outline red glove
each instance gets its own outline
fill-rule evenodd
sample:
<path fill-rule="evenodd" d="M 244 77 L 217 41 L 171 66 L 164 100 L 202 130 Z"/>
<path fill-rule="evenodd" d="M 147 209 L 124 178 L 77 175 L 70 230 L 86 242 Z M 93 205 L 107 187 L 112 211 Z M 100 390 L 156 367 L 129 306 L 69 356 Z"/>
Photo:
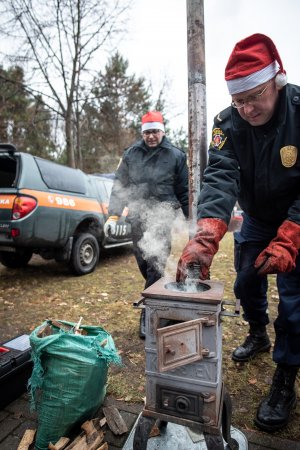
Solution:
<path fill-rule="evenodd" d="M 177 269 L 176 280 L 177 282 L 184 281 L 187 276 L 188 270 L 194 266 L 200 266 L 199 271 L 199 278 L 203 280 L 207 279 L 209 274 L 209 269 L 215 254 L 218 250 L 219 246 L 219 242 L 222 238 L 227 230 L 227 225 L 223 220 L 214 218 L 207 218 L 201 219 L 197 222 L 198 227 L 199 227 L 193 239 L 190 240 L 184 249 L 178 264 Z"/>
<path fill-rule="evenodd" d="M 300 225 L 294 222 L 287 220 L 286 219 L 278 229 L 277 235 L 270 243 L 267 248 L 262 251 L 257 258 L 254 265 L 260 275 L 289 272 L 295 268 L 295 262 L 300 246 Z"/>

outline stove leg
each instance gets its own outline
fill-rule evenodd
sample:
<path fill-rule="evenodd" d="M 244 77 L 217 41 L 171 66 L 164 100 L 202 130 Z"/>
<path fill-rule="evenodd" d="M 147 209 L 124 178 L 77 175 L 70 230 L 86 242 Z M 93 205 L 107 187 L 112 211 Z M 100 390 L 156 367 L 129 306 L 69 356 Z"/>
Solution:
<path fill-rule="evenodd" d="M 166 421 L 162 421 L 164 420 L 157 419 L 156 424 L 157 428 L 159 429 L 161 433 L 163 433 L 167 430 L 166 429 L 168 422 Z"/>
<path fill-rule="evenodd" d="M 231 437 L 230 431 L 232 415 L 232 404 L 230 396 L 224 387 L 224 394 L 222 412 L 222 432 L 224 439 L 227 443 L 228 444 L 225 448 L 232 450 L 237 450 L 239 449 L 239 445 L 237 441 Z"/>
<path fill-rule="evenodd" d="M 141 415 L 137 424 L 134 436 L 133 445 L 133 450 L 146 450 L 147 448 L 147 444 L 150 432 L 155 422 L 155 419 L 151 417 L 145 417 Z"/>
<path fill-rule="evenodd" d="M 207 448 L 207 450 L 224 450 L 224 443 L 223 438 L 221 432 L 218 434 L 212 434 L 207 432 L 203 432 Z"/>

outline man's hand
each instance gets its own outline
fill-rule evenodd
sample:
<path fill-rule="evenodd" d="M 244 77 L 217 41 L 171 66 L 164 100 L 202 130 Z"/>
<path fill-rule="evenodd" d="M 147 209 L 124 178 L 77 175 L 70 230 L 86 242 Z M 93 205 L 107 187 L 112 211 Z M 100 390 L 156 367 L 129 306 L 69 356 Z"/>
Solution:
<path fill-rule="evenodd" d="M 295 262 L 300 244 L 300 225 L 294 222 L 287 220 L 285 220 L 282 225 L 278 228 L 277 235 L 270 243 L 267 248 L 260 253 L 255 262 L 255 268 L 258 269 L 258 274 L 263 275 L 288 272 L 292 271 L 295 267 Z"/>
<path fill-rule="evenodd" d="M 113 236 L 116 234 L 117 227 L 117 223 L 119 219 L 119 216 L 110 216 L 104 225 L 104 233 L 106 237 Z"/>
<path fill-rule="evenodd" d="M 188 270 L 196 266 L 199 266 L 199 278 L 203 280 L 207 279 L 209 274 L 209 269 L 215 254 L 218 250 L 219 246 L 219 242 L 222 238 L 227 230 L 227 226 L 225 222 L 220 219 L 210 218 L 200 219 L 197 223 L 198 229 L 193 239 L 190 240 L 184 249 L 178 264 L 177 269 L 176 280 L 177 282 L 184 281 L 188 275 Z"/>
<path fill-rule="evenodd" d="M 202 280 L 208 279 L 209 275 L 209 269 L 211 265 L 214 254 L 214 251 L 210 254 L 207 253 L 203 253 L 203 246 L 197 243 L 193 237 L 189 242 L 184 249 L 180 259 L 179 260 L 177 268 L 176 279 L 177 282 L 184 281 L 189 274 L 190 271 L 193 272 L 193 276 L 196 276 L 196 268 L 199 269 L 199 274 L 197 274 L 197 277 Z"/>

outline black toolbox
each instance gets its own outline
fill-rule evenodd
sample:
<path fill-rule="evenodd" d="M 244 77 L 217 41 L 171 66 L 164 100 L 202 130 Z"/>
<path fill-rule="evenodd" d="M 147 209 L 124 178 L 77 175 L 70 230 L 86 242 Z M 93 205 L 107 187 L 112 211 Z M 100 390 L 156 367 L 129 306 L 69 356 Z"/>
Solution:
<path fill-rule="evenodd" d="M 14 400 L 27 390 L 27 384 L 32 372 L 33 365 L 31 359 L 31 351 L 29 339 L 29 335 L 20 335 L 7 342 L 0 344 L 0 409 L 1 409 Z"/>

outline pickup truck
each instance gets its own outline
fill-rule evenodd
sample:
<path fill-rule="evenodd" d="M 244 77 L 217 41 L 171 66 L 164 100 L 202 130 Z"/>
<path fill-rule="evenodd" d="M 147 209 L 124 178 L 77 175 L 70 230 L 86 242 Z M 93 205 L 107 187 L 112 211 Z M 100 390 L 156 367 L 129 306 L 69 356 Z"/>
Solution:
<path fill-rule="evenodd" d="M 92 175 L 86 174 L 79 169 L 75 169 L 19 151 L 12 144 L 0 144 L 0 263 L 9 268 L 19 268 L 27 265 L 33 254 L 38 254 L 45 259 L 54 259 L 59 262 L 64 261 L 68 263 L 73 273 L 77 275 L 83 275 L 92 272 L 97 265 L 101 249 L 131 244 L 131 235 L 130 225 L 126 221 L 126 208 L 119 221 L 116 236 L 106 238 L 103 231 L 104 224 L 108 216 L 107 211 L 113 180 L 111 176 L 98 174 Z"/>

